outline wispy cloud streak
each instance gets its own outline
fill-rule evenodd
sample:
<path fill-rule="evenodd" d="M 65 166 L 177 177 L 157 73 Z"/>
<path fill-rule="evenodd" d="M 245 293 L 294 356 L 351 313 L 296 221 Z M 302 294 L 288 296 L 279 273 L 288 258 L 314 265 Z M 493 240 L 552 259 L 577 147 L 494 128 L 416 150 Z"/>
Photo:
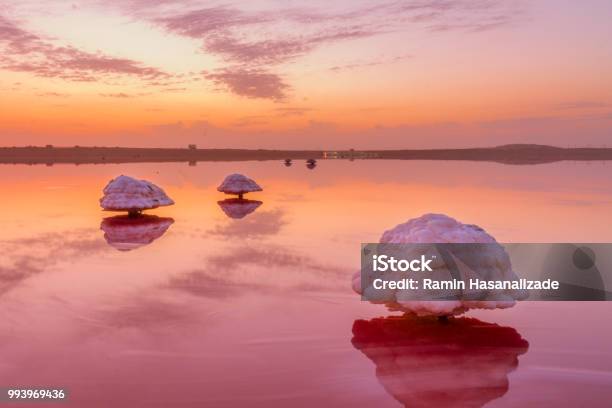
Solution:
<path fill-rule="evenodd" d="M 99 53 L 89 53 L 70 46 L 56 46 L 41 37 L 22 28 L 15 22 L 0 15 L 0 69 L 21 72 L 27 72 L 40 77 L 59 78 L 66 80 L 90 82 L 108 78 L 127 75 L 149 80 L 170 77 L 167 73 L 155 68 L 146 66 L 130 59 L 112 57 Z"/>
<path fill-rule="evenodd" d="M 427 0 L 423 1 L 393 1 L 358 7 L 340 12 L 326 12 L 313 9 L 276 9 L 268 12 L 243 10 L 222 6 L 187 10 L 155 18 L 154 21 L 168 31 L 179 35 L 202 40 L 202 49 L 207 53 L 219 56 L 232 66 L 206 76 L 217 84 L 224 84 L 231 92 L 251 98 L 284 99 L 289 88 L 272 67 L 286 63 L 312 52 L 318 47 L 343 41 L 360 39 L 394 31 L 400 31 L 411 25 L 419 24 L 429 31 L 455 31 L 478 32 L 513 23 L 517 11 L 498 0 L 457 1 Z M 339 66 L 335 71 L 357 67 Z"/>
<path fill-rule="evenodd" d="M 264 98 L 279 101 L 286 98 L 286 92 L 289 87 L 282 79 L 279 75 L 257 68 L 239 67 L 230 67 L 208 73 L 204 72 L 204 77 L 222 88 L 225 88 L 234 93 L 249 98 Z"/>
<path fill-rule="evenodd" d="M 310 5 L 300 8 L 284 6 L 258 9 L 256 3 L 250 7 L 219 5 L 211 6 L 197 0 L 81 0 L 80 6 L 112 7 L 131 18 L 153 24 L 172 34 L 201 41 L 201 48 L 204 53 L 218 57 L 221 67 L 203 75 L 217 87 L 241 96 L 279 101 L 286 100 L 291 88 L 282 75 L 283 65 L 309 54 L 321 47 L 342 42 L 359 40 L 387 33 L 397 33 L 413 27 L 434 32 L 458 31 L 476 33 L 514 24 L 521 16 L 521 0 L 510 2 L 499 0 L 390 0 L 383 2 L 357 2 L 342 9 Z M 31 73 L 45 77 L 56 77 L 77 81 L 94 81 L 101 77 L 120 75 L 136 76 L 148 80 L 149 84 L 168 80 L 168 74 L 129 59 L 114 58 L 98 53 L 89 53 L 70 47 L 59 47 L 33 33 L 27 31 L 0 16 L 0 48 L 3 52 L 0 62 L 1 68 Z M 340 71 L 359 68 L 355 65 L 340 64 L 332 70 Z M 360 65 L 377 65 L 377 60 Z"/>

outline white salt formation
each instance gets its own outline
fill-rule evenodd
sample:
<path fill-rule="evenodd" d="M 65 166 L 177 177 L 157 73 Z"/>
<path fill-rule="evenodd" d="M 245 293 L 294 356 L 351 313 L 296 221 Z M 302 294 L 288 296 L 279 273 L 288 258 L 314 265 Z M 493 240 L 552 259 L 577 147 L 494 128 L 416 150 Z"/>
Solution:
<path fill-rule="evenodd" d="M 462 269 L 460 279 L 513 280 L 519 279 L 512 269 L 509 257 L 504 248 L 490 235 L 476 225 L 464 224 L 450 217 L 440 214 L 427 214 L 399 225 L 383 234 L 379 243 L 400 244 L 432 244 L 430 248 L 434 251 L 440 249 L 433 244 L 456 243 L 475 243 L 488 245 L 458 248 L 459 253 L 449 253 L 451 257 L 458 258 L 457 264 L 469 266 Z M 481 308 L 485 309 L 506 308 L 514 306 L 516 300 L 524 299 L 526 295 L 525 291 L 515 290 L 452 290 L 447 293 L 452 295 L 451 300 L 432 300 L 431 293 L 421 286 L 418 290 L 394 289 L 384 288 L 384 295 L 379 303 L 383 303 L 390 309 L 420 316 L 430 315 L 437 316 L 459 315 L 472 308 Z M 454 275 L 440 255 L 431 265 L 433 272 L 424 272 L 423 277 L 441 281 L 453 281 Z M 358 293 L 365 292 L 368 299 L 377 298 L 376 289 L 372 285 L 362 288 L 360 271 L 353 276 L 352 287 Z M 420 249 L 428 246 L 419 245 Z M 462 272 L 468 268 L 469 272 Z"/>
<path fill-rule="evenodd" d="M 224 180 L 217 190 L 226 194 L 238 195 L 238 198 L 242 198 L 244 194 L 251 192 L 262 191 L 262 189 L 256 182 L 249 178 L 241 174 L 229 174 Z"/>
<path fill-rule="evenodd" d="M 418 218 L 412 219 L 403 224 L 398 225 L 394 228 L 383 233 L 380 243 L 397 243 L 401 244 L 406 243 L 496 243 L 495 239 L 481 228 L 472 224 L 464 224 L 454 219 L 443 214 L 426 214 Z"/>
<path fill-rule="evenodd" d="M 126 211 L 132 215 L 137 214 L 146 209 L 153 209 L 162 206 L 174 205 L 174 201 L 166 195 L 163 190 L 151 182 L 144 180 L 138 180 L 128 176 L 122 175 L 109 182 L 103 191 L 104 195 L 100 200 L 100 204 L 103 209 L 109 211 Z"/>
<path fill-rule="evenodd" d="M 129 251 L 150 244 L 155 240 L 161 237 L 174 222 L 173 218 L 160 217 L 149 215 L 143 215 L 138 217 L 120 216 L 111 217 L 103 219 L 100 229 L 104 231 L 104 237 L 108 244 L 120 251 Z"/>

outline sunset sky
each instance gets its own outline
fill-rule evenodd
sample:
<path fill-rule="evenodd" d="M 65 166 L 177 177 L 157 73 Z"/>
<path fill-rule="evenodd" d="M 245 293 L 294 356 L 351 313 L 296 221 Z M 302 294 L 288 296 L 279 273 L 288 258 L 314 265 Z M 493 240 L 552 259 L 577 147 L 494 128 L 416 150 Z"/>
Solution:
<path fill-rule="evenodd" d="M 574 1 L 415 0 L 351 1 L 325 1 L 257 0 L 238 2 L 183 0 L 84 0 L 78 1 L 0 0 L 0 145 L 67 145 L 182 146 L 195 142 L 200 147 L 299 148 L 392 148 L 486 146 L 507 143 L 545 143 L 557 145 L 612 145 L 612 2 L 606 0 Z"/>

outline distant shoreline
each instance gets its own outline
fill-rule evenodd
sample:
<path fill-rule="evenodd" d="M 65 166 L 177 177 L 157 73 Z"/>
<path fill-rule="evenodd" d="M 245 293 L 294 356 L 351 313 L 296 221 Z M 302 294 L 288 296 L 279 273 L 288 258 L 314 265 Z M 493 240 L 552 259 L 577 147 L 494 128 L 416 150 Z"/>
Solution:
<path fill-rule="evenodd" d="M 455 161 L 481 161 L 508 164 L 537 164 L 564 161 L 605 161 L 612 160 L 612 148 L 563 148 L 543 145 L 521 144 L 494 147 L 455 149 L 416 149 L 394 150 L 289 150 L 251 149 L 198 149 L 193 146 L 189 148 L 138 148 L 116 147 L 56 147 L 49 145 L 45 147 L 0 147 L 0 164 L 52 165 L 57 164 L 103 164 L 184 162 L 194 166 L 197 162 L 226 161 L 253 161 L 302 160 L 312 159 L 321 160 L 370 160 L 374 159 L 385 160 L 432 160 Z"/>

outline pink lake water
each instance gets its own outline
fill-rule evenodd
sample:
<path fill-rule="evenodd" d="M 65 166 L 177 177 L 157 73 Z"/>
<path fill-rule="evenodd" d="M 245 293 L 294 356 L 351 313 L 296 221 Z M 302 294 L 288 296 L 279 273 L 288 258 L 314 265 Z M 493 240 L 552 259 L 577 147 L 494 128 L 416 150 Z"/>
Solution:
<path fill-rule="evenodd" d="M 612 396 L 612 305 L 608 302 L 523 302 L 509 310 L 469 311 L 465 317 L 440 328 L 418 321 L 392 319 L 384 307 L 363 302 L 350 289 L 351 276 L 359 267 L 361 242 L 377 242 L 384 231 L 424 213 L 437 212 L 483 227 L 501 242 L 612 242 L 612 181 L 609 164 L 561 163 L 527 166 L 458 162 L 321 161 L 313 171 L 297 161 L 291 168 L 275 162 L 200 163 L 192 168 L 184 164 L 0 166 L 0 386 L 64 387 L 69 391 L 68 401 L 53 406 L 87 407 L 318 406 L 470 406 L 609 407 Z M 97 202 L 107 181 L 121 173 L 147 179 L 163 187 L 177 204 L 149 212 L 156 216 L 136 230 L 125 229 L 120 220 L 102 221 L 113 214 L 101 212 Z M 247 197 L 262 203 L 240 219 L 230 218 L 217 202 L 226 198 L 215 189 L 226 174 L 240 171 L 258 181 L 265 191 Z"/>

